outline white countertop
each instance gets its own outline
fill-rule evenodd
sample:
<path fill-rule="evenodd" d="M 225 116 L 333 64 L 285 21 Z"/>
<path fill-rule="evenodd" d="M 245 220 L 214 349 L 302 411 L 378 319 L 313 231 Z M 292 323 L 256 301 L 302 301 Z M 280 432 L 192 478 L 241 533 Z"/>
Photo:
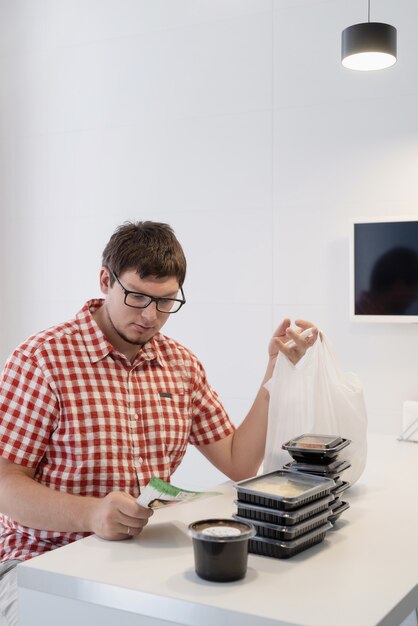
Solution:
<path fill-rule="evenodd" d="M 186 529 L 190 522 L 209 517 L 230 517 L 235 511 L 235 488 L 229 483 L 221 486 L 222 495 L 157 511 L 140 537 L 134 540 L 110 542 L 92 536 L 31 560 L 18 567 L 21 618 L 20 626 L 48 625 L 89 624 L 96 609 L 102 624 L 151 624 L 170 623 L 204 626 L 222 625 L 257 626 L 277 625 L 308 626 L 390 626 L 400 623 L 418 604 L 418 444 L 397 441 L 393 436 L 369 435 L 368 465 L 360 481 L 341 496 L 351 504 L 323 542 L 289 559 L 276 559 L 249 554 L 247 575 L 244 580 L 230 583 L 214 583 L 201 580 L 195 573 L 192 545 Z M 34 613 L 40 621 L 34 622 Z"/>

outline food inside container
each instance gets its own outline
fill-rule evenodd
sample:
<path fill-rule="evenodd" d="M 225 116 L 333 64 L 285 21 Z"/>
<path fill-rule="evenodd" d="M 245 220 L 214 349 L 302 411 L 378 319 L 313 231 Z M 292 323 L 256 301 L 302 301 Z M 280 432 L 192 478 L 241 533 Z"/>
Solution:
<path fill-rule="evenodd" d="M 325 450 L 334 449 L 342 442 L 342 438 L 338 436 L 333 436 L 317 434 L 304 434 L 291 440 L 283 446 L 292 447 L 297 447 L 301 449 L 313 450 L 312 449 L 324 451 Z"/>
<path fill-rule="evenodd" d="M 291 541 L 280 541 L 268 539 L 257 535 L 249 540 L 249 552 L 264 556 L 279 558 L 289 558 L 323 541 L 328 530 L 333 527 L 329 521 L 310 532 L 306 533 Z"/>
<path fill-rule="evenodd" d="M 335 485 L 334 481 L 329 478 L 294 472 L 283 469 L 240 482 L 235 485 L 239 501 L 255 504 L 276 509 L 289 510 L 300 507 L 329 494 L 331 490 Z"/>

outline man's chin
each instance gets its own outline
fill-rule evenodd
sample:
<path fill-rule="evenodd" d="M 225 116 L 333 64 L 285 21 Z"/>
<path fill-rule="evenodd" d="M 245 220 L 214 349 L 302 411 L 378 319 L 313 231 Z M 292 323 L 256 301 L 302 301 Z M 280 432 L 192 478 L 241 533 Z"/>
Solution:
<path fill-rule="evenodd" d="M 126 344 L 140 347 L 149 341 L 158 331 L 158 329 L 146 329 L 141 326 L 129 325 L 125 332 L 116 326 L 108 313 L 107 315 L 110 326 L 120 339 L 124 341 Z"/>
<path fill-rule="evenodd" d="M 127 343 L 131 345 L 141 346 L 146 343 L 154 336 L 155 332 L 143 333 L 132 333 L 128 335 L 118 332 L 119 336 Z"/>

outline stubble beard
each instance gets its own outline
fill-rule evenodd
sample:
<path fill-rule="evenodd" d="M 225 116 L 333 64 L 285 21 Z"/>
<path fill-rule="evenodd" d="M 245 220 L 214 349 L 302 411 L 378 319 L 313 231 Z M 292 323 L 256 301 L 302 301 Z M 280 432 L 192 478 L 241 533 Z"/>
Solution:
<path fill-rule="evenodd" d="M 110 325 L 113 330 L 118 336 L 121 339 L 125 342 L 131 345 L 140 346 L 142 346 L 146 344 L 151 338 L 152 337 L 150 337 L 145 340 L 139 340 L 141 339 L 135 340 L 131 339 L 124 333 L 119 330 L 115 325 L 112 320 L 108 311 L 106 311 L 107 318 Z"/>

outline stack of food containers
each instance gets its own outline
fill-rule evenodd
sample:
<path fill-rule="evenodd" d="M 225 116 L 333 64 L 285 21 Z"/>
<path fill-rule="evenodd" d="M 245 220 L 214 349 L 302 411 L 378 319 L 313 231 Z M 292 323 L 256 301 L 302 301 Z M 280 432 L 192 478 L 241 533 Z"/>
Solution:
<path fill-rule="evenodd" d="M 331 490 L 336 486 L 332 479 L 315 475 L 283 469 L 236 483 L 237 499 L 235 503 L 238 509 L 234 519 L 249 521 L 254 525 L 257 534 L 249 540 L 249 552 L 277 558 L 288 558 L 322 541 L 332 525 L 329 520 L 330 505 L 334 498 Z"/>
<path fill-rule="evenodd" d="M 339 453 L 349 445 L 351 441 L 342 437 L 317 434 L 304 434 L 289 441 L 282 445 L 283 449 L 287 450 L 294 460 L 283 467 L 292 471 L 305 473 L 330 478 L 336 482 L 332 492 L 334 499 L 330 506 L 329 522 L 335 523 L 342 512 L 349 508 L 349 503 L 341 500 L 341 495 L 351 484 L 341 479 L 341 474 L 350 467 L 350 461 L 339 458 Z"/>

